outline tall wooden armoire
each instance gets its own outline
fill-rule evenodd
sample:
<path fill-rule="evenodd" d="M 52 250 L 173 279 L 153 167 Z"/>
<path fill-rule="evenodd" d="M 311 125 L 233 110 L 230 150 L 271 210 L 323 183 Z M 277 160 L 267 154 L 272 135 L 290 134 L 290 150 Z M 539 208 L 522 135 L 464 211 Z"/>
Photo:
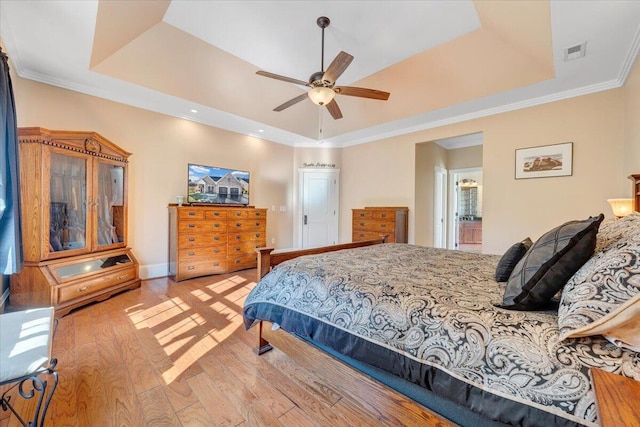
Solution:
<path fill-rule="evenodd" d="M 127 183 L 128 153 L 95 132 L 55 131 L 35 127 L 18 129 L 19 145 L 20 191 L 23 246 L 25 265 L 19 273 L 12 275 L 10 282 L 10 306 L 18 308 L 54 306 L 57 317 L 66 314 L 71 310 L 93 301 L 105 299 L 118 292 L 140 286 L 137 261 L 127 246 Z"/>

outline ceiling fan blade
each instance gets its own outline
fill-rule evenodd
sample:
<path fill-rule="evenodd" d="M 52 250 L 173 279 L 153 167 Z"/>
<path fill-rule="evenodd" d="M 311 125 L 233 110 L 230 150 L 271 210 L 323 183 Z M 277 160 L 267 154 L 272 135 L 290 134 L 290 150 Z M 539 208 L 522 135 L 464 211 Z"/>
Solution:
<path fill-rule="evenodd" d="M 273 111 L 277 111 L 278 112 L 283 110 L 289 107 L 302 101 L 308 97 L 308 96 L 306 92 L 286 102 L 275 108 L 274 109 Z"/>
<path fill-rule="evenodd" d="M 331 115 L 335 120 L 339 119 L 343 117 L 340 109 L 335 99 L 332 100 L 332 101 L 325 105 L 327 109 Z"/>
<path fill-rule="evenodd" d="M 304 81 L 279 75 L 264 71 L 257 71 L 256 74 L 266 77 L 274 79 L 288 82 L 304 86 L 309 86 L 309 83 Z"/>
<path fill-rule="evenodd" d="M 345 86 L 340 86 L 338 87 L 334 87 L 333 89 L 337 94 L 351 96 L 380 100 L 388 100 L 390 93 L 373 89 L 355 87 Z"/>
<path fill-rule="evenodd" d="M 323 76 L 323 80 L 329 82 L 330 84 L 334 84 L 338 78 L 346 69 L 350 64 L 354 58 L 353 56 L 343 51 L 341 51 L 335 58 L 329 66 L 325 72 Z"/>

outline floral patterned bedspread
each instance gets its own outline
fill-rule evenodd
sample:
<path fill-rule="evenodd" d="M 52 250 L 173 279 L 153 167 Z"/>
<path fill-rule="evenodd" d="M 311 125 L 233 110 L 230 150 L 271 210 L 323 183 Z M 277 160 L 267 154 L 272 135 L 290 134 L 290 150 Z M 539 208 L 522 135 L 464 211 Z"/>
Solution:
<path fill-rule="evenodd" d="M 304 316 L 322 326 L 330 325 L 338 338 L 345 332 L 362 342 L 400 355 L 415 364 L 446 374 L 456 382 L 476 391 L 475 395 L 509 403 L 500 411 L 500 422 L 537 425 L 536 420 L 521 421 L 529 416 L 520 411 L 518 420 L 508 420 L 509 405 L 524 405 L 552 416 L 554 424 L 570 424 L 599 425 L 588 368 L 598 367 L 640 379 L 640 355 L 614 346 L 601 337 L 589 337 L 558 342 L 557 313 L 508 311 L 494 306 L 502 300 L 505 285 L 492 279 L 499 256 L 475 254 L 403 244 L 385 244 L 302 257 L 280 264 L 261 280 L 245 301 L 244 314 L 247 328 L 261 319 L 280 324 L 286 323 L 286 315 Z M 457 401 L 495 418 L 495 410 L 472 401 L 460 402 L 465 397 L 451 396 Z M 401 368 L 396 374 L 434 389 L 428 378 L 415 381 L 415 374 L 403 373 Z M 339 343 L 326 343 L 341 351 Z M 436 377 L 423 372 L 426 377 Z"/>

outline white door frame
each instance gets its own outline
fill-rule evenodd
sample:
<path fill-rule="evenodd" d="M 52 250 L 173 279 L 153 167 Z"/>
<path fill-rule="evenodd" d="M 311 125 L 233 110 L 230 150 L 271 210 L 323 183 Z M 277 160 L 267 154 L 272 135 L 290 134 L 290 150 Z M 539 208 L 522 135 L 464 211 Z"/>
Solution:
<path fill-rule="evenodd" d="M 447 225 L 448 221 L 447 216 L 447 169 L 434 165 L 434 204 L 433 220 L 434 226 L 433 243 L 433 247 L 438 248 L 447 248 Z"/>
<path fill-rule="evenodd" d="M 456 184 L 458 180 L 458 175 L 466 173 L 477 172 L 483 172 L 483 167 L 477 167 L 471 168 L 449 170 L 449 215 L 448 215 L 449 231 L 448 242 L 447 249 L 457 249 L 459 229 L 457 214 L 457 201 Z"/>
<path fill-rule="evenodd" d="M 330 236 L 330 240 L 333 240 L 337 245 L 339 236 L 338 228 L 339 220 L 339 179 L 340 169 L 301 168 L 298 169 L 299 174 L 298 181 L 299 185 L 298 196 L 298 203 L 296 211 L 298 212 L 297 219 L 298 241 L 298 248 L 303 248 L 304 204 L 304 190 L 305 186 L 304 177 L 306 173 L 315 173 L 326 174 L 334 179 L 334 204 L 336 213 L 333 218 L 333 223 L 331 227 L 333 236 Z"/>

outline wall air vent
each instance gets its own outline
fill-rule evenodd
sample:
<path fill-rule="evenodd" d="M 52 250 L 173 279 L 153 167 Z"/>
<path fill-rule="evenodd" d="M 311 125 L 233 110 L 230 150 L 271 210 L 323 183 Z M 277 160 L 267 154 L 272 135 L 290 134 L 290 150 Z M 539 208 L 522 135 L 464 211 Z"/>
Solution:
<path fill-rule="evenodd" d="M 564 54 L 564 61 L 568 61 L 580 58 L 585 56 L 586 50 L 586 41 L 582 43 L 565 49 Z"/>

